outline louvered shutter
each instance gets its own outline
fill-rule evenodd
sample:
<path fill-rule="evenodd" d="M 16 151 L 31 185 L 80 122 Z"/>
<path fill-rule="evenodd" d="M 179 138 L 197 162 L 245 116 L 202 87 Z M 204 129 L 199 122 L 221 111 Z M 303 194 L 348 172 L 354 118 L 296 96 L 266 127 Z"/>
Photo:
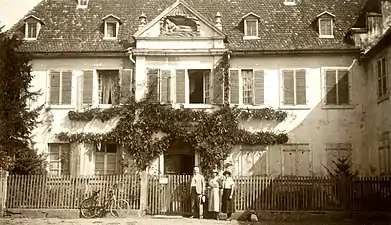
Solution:
<path fill-rule="evenodd" d="M 264 71 L 262 70 L 255 70 L 254 73 L 254 94 L 253 92 L 254 100 L 254 104 L 256 105 L 260 105 L 264 104 Z"/>
<path fill-rule="evenodd" d="M 233 104 L 239 104 L 239 70 L 233 69 L 231 71 L 230 69 L 229 80 L 230 78 L 229 84 L 230 82 L 230 103 Z"/>
<path fill-rule="evenodd" d="M 296 104 L 299 105 L 305 105 L 307 101 L 306 94 L 306 71 L 304 70 L 298 70 L 297 69 L 295 79 L 296 77 Z"/>
<path fill-rule="evenodd" d="M 60 103 L 60 89 L 61 73 L 58 71 L 50 71 L 50 104 L 55 105 L 61 104 Z"/>
<path fill-rule="evenodd" d="M 72 94 L 72 71 L 63 71 L 62 74 L 62 87 L 61 104 L 64 105 L 69 105 L 71 104 Z"/>
<path fill-rule="evenodd" d="M 176 70 L 176 103 L 180 103 L 184 104 L 185 102 L 185 70 L 183 69 L 180 69 Z"/>
<path fill-rule="evenodd" d="M 326 70 L 325 75 L 326 93 L 326 104 L 328 104 L 332 105 L 337 104 L 337 98 L 336 79 L 336 71 L 334 70 Z"/>
<path fill-rule="evenodd" d="M 83 104 L 92 104 L 93 96 L 93 71 L 89 70 L 90 71 L 84 71 L 83 80 Z"/>
<path fill-rule="evenodd" d="M 292 70 L 284 70 L 283 72 L 283 76 L 284 98 L 284 104 L 287 105 L 293 105 L 294 103 L 294 71 Z"/>
<path fill-rule="evenodd" d="M 132 96 L 132 88 L 133 70 L 131 69 L 124 69 L 120 71 L 120 103 L 123 104 Z"/>
<path fill-rule="evenodd" d="M 170 102 L 171 100 L 171 87 L 170 83 L 171 79 L 171 75 L 170 70 L 162 70 L 161 73 L 160 81 L 161 83 L 161 102 L 166 103 Z"/>
<path fill-rule="evenodd" d="M 215 104 L 223 104 L 224 94 L 223 86 L 224 82 L 223 75 L 222 71 L 219 71 L 215 73 L 211 72 L 212 78 L 213 97 L 212 103 Z"/>
<path fill-rule="evenodd" d="M 339 70 L 338 73 L 338 104 L 349 104 L 350 101 L 349 96 L 349 71 L 345 70 Z"/>
<path fill-rule="evenodd" d="M 383 86 L 383 93 L 384 91 L 383 95 L 384 95 L 388 92 L 388 88 L 387 73 L 387 66 L 388 68 L 387 62 L 387 58 L 384 58 L 383 64 L 382 67 L 382 72 L 383 82 L 382 80 Z"/>
<path fill-rule="evenodd" d="M 159 69 L 154 69 L 148 68 L 147 71 L 148 86 L 148 90 L 151 96 L 150 96 L 152 101 L 160 102 L 159 101 L 159 92 L 158 88 L 159 76 Z"/>

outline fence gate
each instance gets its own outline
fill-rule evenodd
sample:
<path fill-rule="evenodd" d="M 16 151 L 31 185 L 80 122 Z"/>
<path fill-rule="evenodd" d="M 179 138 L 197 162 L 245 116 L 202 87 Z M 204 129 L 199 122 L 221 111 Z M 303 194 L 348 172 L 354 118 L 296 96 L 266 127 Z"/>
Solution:
<path fill-rule="evenodd" d="M 160 214 L 189 214 L 191 211 L 190 202 L 191 204 L 190 191 L 190 183 L 191 175 L 168 175 L 163 177 L 150 176 L 148 179 L 148 213 L 153 215 Z"/>

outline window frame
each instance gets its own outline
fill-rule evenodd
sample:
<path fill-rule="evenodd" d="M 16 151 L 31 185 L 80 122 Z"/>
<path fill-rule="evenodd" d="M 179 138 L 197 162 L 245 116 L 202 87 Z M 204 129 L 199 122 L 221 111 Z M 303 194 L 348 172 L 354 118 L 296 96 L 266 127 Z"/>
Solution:
<path fill-rule="evenodd" d="M 255 174 L 257 176 L 268 176 L 270 172 L 269 166 L 270 162 L 269 156 L 270 158 L 269 150 L 270 150 L 269 146 L 265 145 L 256 145 L 254 146 L 240 145 L 239 153 L 238 158 L 239 175 L 243 176 L 247 175 L 244 175 L 243 166 L 243 159 L 244 155 L 248 156 L 251 152 L 252 156 L 252 166 L 256 165 L 258 161 L 254 161 L 254 153 L 264 154 L 265 160 L 265 174 Z"/>
<path fill-rule="evenodd" d="M 280 90 L 280 95 L 279 93 L 280 99 L 280 109 L 288 109 L 286 110 L 293 109 L 301 109 L 305 110 L 310 109 L 310 105 L 311 103 L 310 99 L 308 95 L 309 91 L 308 79 L 308 75 L 310 70 L 310 68 L 302 68 L 298 67 L 300 68 L 282 68 L 279 70 Z M 296 71 L 299 70 L 305 70 L 306 92 L 306 104 L 302 105 L 292 104 L 294 105 L 286 104 L 285 105 L 284 86 L 284 82 L 283 71 L 285 70 L 293 70 L 294 72 L 294 101 L 295 103 L 297 98 L 296 95 Z"/>
<path fill-rule="evenodd" d="M 322 38 L 334 38 L 334 21 L 332 17 L 328 16 L 326 16 L 318 18 L 318 25 L 319 31 L 318 29 L 319 35 L 319 37 Z M 322 21 L 329 21 L 330 23 L 331 28 L 330 26 L 331 31 L 330 29 L 331 34 L 322 34 L 321 20 Z"/>
<path fill-rule="evenodd" d="M 89 1 L 87 0 L 78 0 L 78 3 L 77 8 L 87 8 Z M 85 2 L 85 4 L 81 4 L 84 3 Z"/>
<path fill-rule="evenodd" d="M 56 109 L 71 109 L 75 108 L 75 95 L 74 97 L 75 91 L 75 72 L 72 70 L 58 70 L 54 69 L 52 70 L 48 70 L 47 73 L 47 77 L 48 81 L 47 86 L 47 92 L 48 90 L 46 102 L 50 105 L 51 108 Z M 60 72 L 60 88 L 59 99 L 59 103 L 58 105 L 50 104 L 51 97 L 50 92 L 51 94 L 51 84 L 50 86 L 51 81 L 51 77 L 50 72 L 53 71 Z M 62 98 L 62 82 L 63 82 L 62 78 L 63 72 L 70 72 L 72 73 L 71 78 L 71 104 L 64 104 L 66 105 L 61 104 Z"/>
<path fill-rule="evenodd" d="M 99 107 L 104 108 L 109 108 L 115 105 L 119 105 L 119 101 L 117 104 L 106 104 L 100 103 L 101 97 L 101 87 L 100 80 L 101 82 L 100 75 L 101 75 L 100 72 L 103 71 L 117 71 L 118 73 L 116 78 L 114 82 L 116 81 L 119 82 L 120 76 L 120 69 L 97 69 L 95 73 L 96 73 L 96 80 L 97 88 L 96 93 L 97 91 L 96 98 L 96 103 Z M 112 97 L 114 100 L 115 96 L 115 95 Z M 114 89 L 115 87 L 116 83 L 115 85 L 114 83 Z M 113 93 L 115 94 L 115 93 L 115 89 Z M 94 84 L 93 85 L 94 87 Z M 95 90 L 94 91 L 95 93 Z"/>
<path fill-rule="evenodd" d="M 63 171 L 62 170 L 63 163 L 61 162 L 62 160 L 62 153 L 63 155 L 62 146 L 64 145 L 68 145 L 69 149 L 69 154 L 70 152 L 70 143 L 48 143 L 48 154 L 47 158 L 48 164 L 48 172 L 50 176 L 55 176 L 70 175 L 70 160 L 71 162 L 70 158 L 68 164 L 68 170 L 67 168 L 68 174 L 62 174 Z M 59 159 L 57 160 L 52 160 L 50 159 L 51 153 L 51 146 L 53 146 L 54 145 L 58 145 L 58 153 Z M 58 170 L 55 170 L 59 173 L 57 174 L 51 174 L 50 164 L 52 163 L 58 163 Z"/>
<path fill-rule="evenodd" d="M 322 103 L 323 101 L 322 108 L 325 109 L 339 109 L 337 108 L 344 109 L 353 109 L 354 107 L 352 104 L 352 99 L 353 95 L 352 90 L 352 74 L 349 67 L 321 67 L 322 87 Z M 348 72 L 348 89 L 349 103 L 347 104 L 327 104 L 327 94 L 326 71 L 328 71 L 329 70 L 333 70 L 337 71 L 336 75 L 338 79 L 338 72 L 340 70 L 347 70 Z M 337 78 L 336 81 L 338 84 L 338 80 Z M 337 89 L 337 94 L 338 92 L 338 87 Z M 338 101 L 338 96 L 337 98 L 337 103 Z"/>
<path fill-rule="evenodd" d="M 388 73 L 387 67 L 388 61 L 387 54 L 383 54 L 383 55 L 376 59 L 375 64 L 375 69 L 376 83 L 377 97 L 379 102 L 389 98 L 389 94 Z M 379 82 L 381 82 L 381 88 L 382 94 L 380 94 L 379 86 Z M 380 70 L 381 76 L 379 76 L 379 62 L 381 66 Z M 386 87 L 385 85 L 386 90 L 384 90 L 384 84 L 383 86 L 384 81 L 386 83 Z M 382 63 L 384 59 L 384 64 L 382 64 Z"/>
<path fill-rule="evenodd" d="M 239 94 L 240 99 L 239 101 L 240 105 L 247 106 L 253 106 L 255 102 L 254 101 L 254 80 L 254 69 L 241 69 L 239 75 L 240 79 L 239 84 L 239 93 L 240 91 L 242 95 L 240 96 Z M 245 95 L 246 90 L 249 91 L 248 89 L 245 89 L 244 79 L 248 79 L 250 78 L 244 78 L 243 73 L 243 71 L 251 71 L 251 82 L 250 80 L 251 86 L 251 91 L 250 89 L 251 98 L 247 98 L 252 100 L 251 101 L 247 103 L 244 102 L 245 98 L 244 93 Z"/>
<path fill-rule="evenodd" d="M 344 152 L 348 152 L 349 162 L 350 163 L 354 162 L 353 161 L 353 157 L 354 150 L 353 152 L 353 147 L 352 143 L 326 143 L 325 147 L 326 157 L 326 168 L 331 169 L 333 168 L 329 168 L 329 160 L 328 156 L 329 156 L 328 152 L 332 152 L 334 153 L 333 156 L 336 156 L 335 153 L 340 154 L 338 153 Z M 338 159 L 338 155 L 336 158 Z M 353 167 L 353 164 L 352 165 Z"/>
<path fill-rule="evenodd" d="M 213 87 L 213 74 L 213 68 L 202 67 L 196 68 L 198 67 L 186 68 L 182 67 L 178 67 L 173 70 L 175 71 L 181 69 L 185 70 L 185 105 L 184 103 L 185 108 L 204 109 L 208 109 L 213 107 L 211 103 L 213 100 L 213 91 L 209 91 L 209 97 L 210 103 L 201 103 L 203 104 L 197 103 L 190 103 L 190 83 L 189 70 L 210 70 L 209 77 L 209 82 L 211 90 Z M 175 97 L 176 93 L 176 74 L 174 75 L 175 79 L 172 79 L 174 83 L 172 94 L 173 92 Z M 203 89 L 204 95 L 203 102 L 205 102 L 205 82 L 203 85 Z M 181 103 L 176 103 L 176 98 L 175 100 L 176 105 Z"/>
<path fill-rule="evenodd" d="M 117 21 L 110 20 L 106 20 L 104 23 L 104 39 L 111 40 L 116 40 L 118 38 L 119 26 L 119 22 Z M 115 37 L 112 37 L 108 36 L 109 32 L 108 34 L 108 24 L 115 24 Z"/>
<path fill-rule="evenodd" d="M 244 35 L 243 39 L 246 40 L 260 39 L 259 38 L 259 18 L 251 14 L 250 16 L 249 14 L 247 18 L 245 18 L 244 19 Z M 247 32 L 247 23 L 249 22 L 255 22 L 255 35 L 249 35 Z M 249 17 L 254 17 L 252 18 L 248 18 Z"/>
<path fill-rule="evenodd" d="M 100 148 L 105 148 L 104 151 L 98 151 L 96 144 L 94 147 L 95 152 L 94 159 L 94 174 L 95 176 L 112 175 L 118 175 L 120 172 L 120 167 L 119 169 L 120 163 L 119 164 L 120 150 L 120 146 L 116 143 L 109 142 L 107 143 L 102 143 L 100 144 Z M 109 174 L 107 173 L 108 163 L 108 156 L 115 156 L 115 169 L 114 174 Z M 103 156 L 103 174 L 98 174 L 97 171 L 96 165 L 97 161 L 97 158 L 98 154 L 102 154 Z M 116 151 L 115 153 L 107 152 L 107 146 L 105 146 L 109 144 L 115 144 L 116 146 Z"/>
<path fill-rule="evenodd" d="M 39 21 L 26 21 L 25 24 L 25 35 L 24 40 L 37 40 L 38 36 L 39 36 L 39 32 L 41 28 L 41 25 Z M 30 30 L 29 28 L 31 24 L 35 24 L 36 26 L 36 35 L 35 37 L 31 37 L 27 36 L 29 35 L 29 30 Z"/>

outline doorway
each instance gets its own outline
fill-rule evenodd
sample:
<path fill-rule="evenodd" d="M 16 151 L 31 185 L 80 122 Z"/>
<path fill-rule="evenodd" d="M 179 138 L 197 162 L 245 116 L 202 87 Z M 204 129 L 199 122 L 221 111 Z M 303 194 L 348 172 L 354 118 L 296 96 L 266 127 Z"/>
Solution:
<path fill-rule="evenodd" d="M 170 147 L 164 155 L 164 173 L 168 175 L 190 175 L 193 173 L 193 169 L 195 164 L 195 154 L 193 149 L 189 144 L 179 141 L 175 141 Z"/>

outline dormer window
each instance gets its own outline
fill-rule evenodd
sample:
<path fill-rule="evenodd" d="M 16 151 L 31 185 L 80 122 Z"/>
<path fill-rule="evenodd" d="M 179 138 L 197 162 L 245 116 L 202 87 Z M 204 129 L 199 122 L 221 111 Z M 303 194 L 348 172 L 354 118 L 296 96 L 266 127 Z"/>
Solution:
<path fill-rule="evenodd" d="M 245 40 L 254 39 L 259 39 L 258 35 L 259 31 L 259 16 L 253 13 L 250 13 L 241 18 L 244 22 L 244 35 L 243 39 Z"/>
<path fill-rule="evenodd" d="M 323 12 L 317 16 L 318 22 L 318 27 L 319 37 L 324 38 L 333 38 L 334 36 L 333 32 L 334 28 L 334 20 L 335 16 L 332 14 L 328 12 Z"/>
<path fill-rule="evenodd" d="M 24 19 L 25 25 L 25 29 L 24 31 L 26 40 L 35 40 L 38 38 L 39 32 L 43 23 L 40 19 L 34 16 L 29 16 Z"/>
<path fill-rule="evenodd" d="M 78 0 L 78 8 L 87 8 L 88 2 L 88 0 Z"/>
<path fill-rule="evenodd" d="M 287 5 L 296 5 L 296 0 L 284 0 L 284 4 Z"/>
<path fill-rule="evenodd" d="M 122 23 L 119 18 L 111 14 L 102 19 L 104 22 L 104 39 L 116 39 L 118 36 L 119 29 L 119 25 Z"/>

